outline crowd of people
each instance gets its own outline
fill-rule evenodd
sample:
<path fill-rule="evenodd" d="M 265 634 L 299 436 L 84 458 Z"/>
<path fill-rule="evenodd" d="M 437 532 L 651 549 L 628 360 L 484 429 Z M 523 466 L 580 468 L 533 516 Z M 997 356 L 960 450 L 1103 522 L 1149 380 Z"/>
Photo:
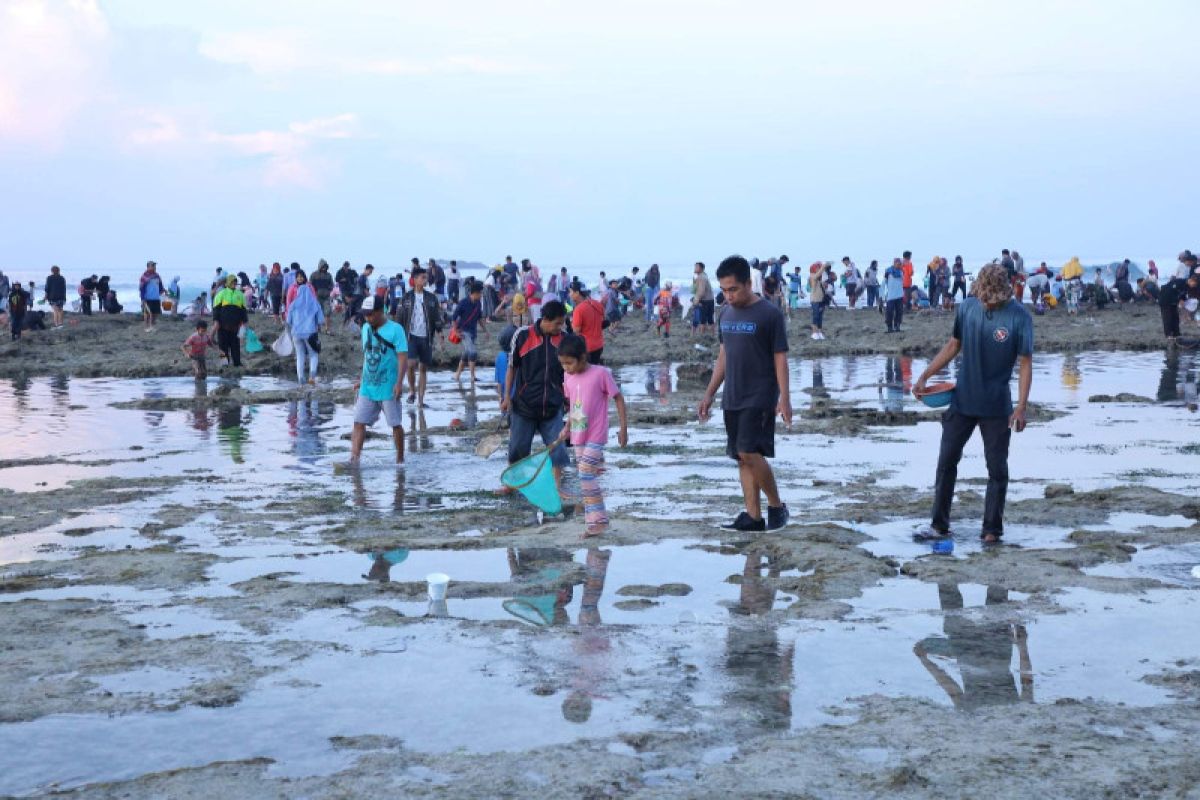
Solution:
<path fill-rule="evenodd" d="M 166 285 L 151 260 L 137 283 L 145 333 L 154 332 L 163 313 L 186 313 L 195 329 L 180 345 L 198 379 L 206 378 L 208 350 L 217 349 L 228 366 L 241 366 L 241 351 L 263 349 L 248 326 L 254 313 L 280 320 L 285 330 L 272 347 L 279 355 L 295 355 L 297 382 L 312 385 L 317 379 L 322 336 L 349 330 L 360 339 L 363 356 L 351 443 L 351 463 L 359 460 L 368 428 L 382 416 L 393 430 L 397 462 L 404 462 L 402 402 L 423 407 L 435 343 L 442 338 L 460 348 L 454 378 L 476 384 L 477 337 L 496 323 L 501 351 L 497 360 L 500 405 L 509 434 L 508 459 L 511 464 L 529 456 L 536 436 L 546 446 L 559 491 L 569 441 L 583 482 L 585 535 L 600 535 L 609 524 L 598 482 L 608 438 L 610 402 L 620 419 L 618 442 L 626 442 L 626 409 L 619 387 L 603 364 L 606 335 L 626 327 L 669 338 L 673 318 L 685 323 L 693 334 L 715 331 L 720 345 L 713 376 L 698 410 L 706 418 L 720 389 L 729 455 L 737 462 L 746 508 L 728 527 L 749 532 L 782 527 L 789 518 L 768 462 L 774 452 L 775 417 L 790 421 L 786 326 L 808 300 L 812 339 L 824 340 L 823 313 L 841 294 L 848 309 L 871 309 L 883 315 L 886 332 L 900 331 L 906 313 L 955 313 L 954 335 L 916 383 L 913 393 L 922 394 L 930 377 L 960 357 L 959 384 L 944 426 L 931 537 L 947 536 L 956 467 L 967 439 L 977 427 L 983 433 L 989 476 L 983 536 L 991 542 L 1001 537 L 1009 432 L 1022 429 L 1029 388 L 1033 316 L 1063 306 L 1068 313 L 1136 303 L 1156 303 L 1169 341 L 1179 338 L 1181 316 L 1194 317 L 1200 305 L 1200 263 L 1190 251 L 1181 252 L 1177 270 L 1163 281 L 1153 261 L 1144 276 L 1135 278 L 1131 261 L 1116 265 L 1111 286 L 1100 268 L 1089 278 L 1078 258 L 1053 271 L 1044 263 L 1029 273 L 1018 251 L 1006 251 L 972 276 L 961 259 L 931 258 L 919 282 L 908 250 L 883 269 L 873 260 L 864 272 L 849 258 L 790 269 L 787 255 L 765 259 L 726 258 L 711 282 L 704 262 L 695 262 L 688 294 L 664 278 L 658 265 L 588 285 L 564 268 L 547 276 L 528 259 L 507 258 L 480 278 L 462 273 L 455 262 L 412 259 L 408 269 L 386 277 L 368 263 L 359 273 L 346 261 L 335 274 L 323 259 L 310 276 L 298 263 L 261 265 L 257 276 L 217 270 L 210 288 L 182 311 L 178 277 Z M 35 287 L 0 276 L 0 295 L 15 340 L 27 329 L 64 326 L 67 279 L 55 265 L 41 288 L 48 313 L 32 309 Z M 109 314 L 121 311 L 107 277 L 88 276 L 78 284 L 78 313 L 91 314 L 91 300 L 100 295 Z M 1021 366 L 1020 399 L 1012 404 L 1008 379 L 1017 362 Z"/>

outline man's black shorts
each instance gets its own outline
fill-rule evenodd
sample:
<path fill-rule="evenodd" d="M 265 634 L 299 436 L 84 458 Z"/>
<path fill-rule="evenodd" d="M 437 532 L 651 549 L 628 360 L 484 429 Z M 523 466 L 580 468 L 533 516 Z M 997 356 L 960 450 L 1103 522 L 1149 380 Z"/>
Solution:
<path fill-rule="evenodd" d="M 724 421 L 727 433 L 727 442 L 726 451 L 728 456 L 736 460 L 739 453 L 756 453 L 769 458 L 774 456 L 775 409 L 748 408 L 744 409 L 724 411 Z"/>
<path fill-rule="evenodd" d="M 410 361 L 428 366 L 432 366 L 433 356 L 433 350 L 429 337 L 421 337 L 413 336 L 408 339 L 408 356 Z"/>
<path fill-rule="evenodd" d="M 152 316 L 157 316 L 161 315 L 161 301 L 157 300 L 146 300 L 145 302 L 147 309 Z"/>

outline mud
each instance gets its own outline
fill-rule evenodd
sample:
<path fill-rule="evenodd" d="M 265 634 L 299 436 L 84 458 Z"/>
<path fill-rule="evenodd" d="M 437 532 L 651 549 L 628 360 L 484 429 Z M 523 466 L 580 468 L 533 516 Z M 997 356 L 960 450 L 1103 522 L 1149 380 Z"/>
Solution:
<path fill-rule="evenodd" d="M 183 318 L 164 317 L 155 332 L 145 333 L 139 317 L 123 316 L 70 317 L 64 329 L 30 333 L 17 343 L 0 342 L 0 378 L 62 374 L 83 377 L 146 377 L 191 375 L 190 361 L 180 352 L 181 343 L 193 330 Z M 953 314 L 927 311 L 906 315 L 903 332 L 887 335 L 880 315 L 874 311 L 835 309 L 826 311 L 823 342 L 810 339 L 808 312 L 795 312 L 789 322 L 789 340 L 792 354 L 812 359 L 840 355 L 899 355 L 929 357 L 938 351 L 952 331 Z M 1139 306 L 1072 317 L 1057 311 L 1034 319 L 1039 352 L 1071 352 L 1105 350 L 1165 350 L 1157 308 Z M 683 373 L 683 379 L 702 390 L 718 348 L 714 335 L 689 337 L 684 328 L 669 339 L 659 338 L 639 320 L 628 319 L 606 332 L 605 363 L 618 367 L 661 361 L 694 364 Z M 212 374 L 294 376 L 294 358 L 277 358 L 269 349 L 282 330 L 273 320 L 255 316 L 250 323 L 266 349 L 258 354 L 243 354 L 242 368 L 222 368 L 215 353 L 208 359 Z M 338 326 L 332 334 L 322 336 L 321 375 L 328 377 L 353 377 L 361 367 L 361 351 L 355 334 Z M 494 323 L 478 337 L 481 366 L 494 363 L 501 325 Z M 457 363 L 461 349 L 439 340 L 434 349 L 435 366 L 450 367 Z"/>

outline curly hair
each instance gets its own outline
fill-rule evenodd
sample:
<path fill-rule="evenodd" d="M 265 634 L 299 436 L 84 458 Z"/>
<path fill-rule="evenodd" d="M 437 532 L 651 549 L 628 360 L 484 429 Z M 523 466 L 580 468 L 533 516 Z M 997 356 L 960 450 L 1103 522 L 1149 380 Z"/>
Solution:
<path fill-rule="evenodd" d="M 1009 300 L 1013 294 L 1012 286 L 1006 268 L 997 264 L 989 264 L 981 269 L 972 286 L 972 294 L 980 300 L 985 306 L 996 306 Z"/>

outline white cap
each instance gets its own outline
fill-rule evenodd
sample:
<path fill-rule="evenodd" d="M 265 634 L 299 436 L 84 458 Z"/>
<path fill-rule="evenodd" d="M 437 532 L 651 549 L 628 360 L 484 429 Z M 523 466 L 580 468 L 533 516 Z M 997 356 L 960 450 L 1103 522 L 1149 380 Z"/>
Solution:
<path fill-rule="evenodd" d="M 367 313 L 372 312 L 376 306 L 376 298 L 373 294 L 364 299 L 360 307 L 362 312 Z"/>

